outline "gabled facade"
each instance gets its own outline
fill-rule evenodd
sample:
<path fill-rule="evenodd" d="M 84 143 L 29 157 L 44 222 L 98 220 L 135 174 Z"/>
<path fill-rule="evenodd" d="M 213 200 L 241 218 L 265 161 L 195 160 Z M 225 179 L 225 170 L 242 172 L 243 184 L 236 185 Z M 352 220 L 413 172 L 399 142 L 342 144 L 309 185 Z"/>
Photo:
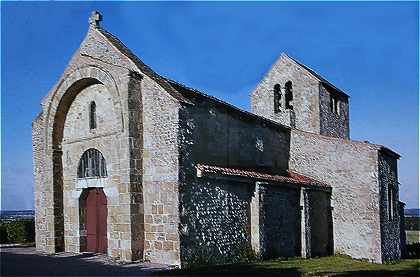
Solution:
<path fill-rule="evenodd" d="M 222 101 L 158 75 L 138 58 L 116 38 L 99 26 L 100 16 L 96 11 L 91 17 L 88 33 L 57 83 L 42 101 L 42 111 L 33 122 L 33 139 L 37 249 L 46 252 L 100 252 L 125 261 L 139 260 L 178 265 L 192 263 L 211 257 L 213 262 L 235 262 L 250 248 L 266 257 L 291 256 L 311 257 L 341 253 L 377 262 L 398 259 L 400 255 L 397 168 L 398 155 L 385 147 L 349 140 L 348 96 L 309 69 L 283 54 L 251 95 L 253 113 L 243 111 Z"/>

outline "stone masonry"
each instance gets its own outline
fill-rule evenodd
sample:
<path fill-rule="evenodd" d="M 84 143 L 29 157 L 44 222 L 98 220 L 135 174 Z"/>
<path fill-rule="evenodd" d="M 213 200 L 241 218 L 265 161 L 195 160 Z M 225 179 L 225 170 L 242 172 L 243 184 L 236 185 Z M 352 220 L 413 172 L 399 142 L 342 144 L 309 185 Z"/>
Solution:
<path fill-rule="evenodd" d="M 32 130 L 35 194 L 36 246 L 39 251 L 50 253 L 62 252 L 84 252 L 92 240 L 105 239 L 109 256 L 126 261 L 140 260 L 181 266 L 204 262 L 221 263 L 240 261 L 246 253 L 255 252 L 265 257 L 313 257 L 340 253 L 378 263 L 399 259 L 401 255 L 397 162 L 399 155 L 384 146 L 350 140 L 348 95 L 304 65 L 283 53 L 251 94 L 252 114 L 206 94 L 161 76 L 146 65 L 114 36 L 100 27 L 101 14 L 92 12 L 88 32 L 56 84 L 42 101 L 40 114 L 33 121 Z M 85 194 L 92 188 L 98 188 L 106 197 L 106 239 L 90 234 L 87 227 L 96 224 L 88 220 Z M 88 155 L 93 150 L 100 154 L 100 159 Z"/>

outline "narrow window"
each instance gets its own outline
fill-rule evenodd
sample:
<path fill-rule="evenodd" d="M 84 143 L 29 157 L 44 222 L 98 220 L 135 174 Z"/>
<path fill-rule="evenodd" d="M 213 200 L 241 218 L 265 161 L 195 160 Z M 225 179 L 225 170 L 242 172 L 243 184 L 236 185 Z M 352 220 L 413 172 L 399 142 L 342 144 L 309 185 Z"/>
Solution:
<path fill-rule="evenodd" d="M 95 129 L 96 127 L 96 105 L 94 101 L 93 100 L 90 104 L 89 123 L 90 129 Z"/>
<path fill-rule="evenodd" d="M 274 112 L 276 113 L 280 112 L 281 108 L 281 88 L 279 84 L 276 84 L 274 87 Z"/>
<path fill-rule="evenodd" d="M 388 190 L 388 219 L 391 220 L 393 219 L 393 215 L 394 203 L 393 204 L 394 199 L 393 194 L 393 190 L 391 185 L 389 185 Z"/>
<path fill-rule="evenodd" d="M 288 109 L 293 110 L 293 90 L 292 83 L 291 81 L 287 81 L 285 85 L 285 103 L 286 101 L 285 108 Z"/>
<path fill-rule="evenodd" d="M 335 98 L 332 96 L 334 95 L 330 95 L 330 111 L 333 112 L 334 112 L 335 102 Z"/>
<path fill-rule="evenodd" d="M 332 112 L 338 115 L 340 114 L 340 102 L 337 96 L 332 94 L 330 94 L 330 106 L 331 112 Z"/>

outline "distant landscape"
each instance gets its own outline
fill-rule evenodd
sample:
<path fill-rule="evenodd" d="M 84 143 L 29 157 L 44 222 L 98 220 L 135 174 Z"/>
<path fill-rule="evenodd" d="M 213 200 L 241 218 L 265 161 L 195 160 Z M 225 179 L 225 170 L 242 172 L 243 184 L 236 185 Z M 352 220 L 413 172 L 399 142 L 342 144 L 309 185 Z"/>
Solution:
<path fill-rule="evenodd" d="M 27 218 L 34 217 L 34 210 L 0 210 L 0 219 L 7 218 Z M 405 208 L 404 213 L 406 217 L 420 217 L 420 209 L 406 209 Z"/>
<path fill-rule="evenodd" d="M 416 216 L 420 217 L 420 209 L 405 209 L 404 212 L 405 216 Z"/>
<path fill-rule="evenodd" d="M 0 210 L 0 219 L 11 219 L 28 218 L 33 218 L 34 216 L 34 210 Z"/>

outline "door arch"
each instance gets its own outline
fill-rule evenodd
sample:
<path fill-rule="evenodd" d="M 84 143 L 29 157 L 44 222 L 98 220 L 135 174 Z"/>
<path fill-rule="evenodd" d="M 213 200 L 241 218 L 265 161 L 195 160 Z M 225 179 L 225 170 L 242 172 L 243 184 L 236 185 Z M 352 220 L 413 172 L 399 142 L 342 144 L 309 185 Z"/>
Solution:
<path fill-rule="evenodd" d="M 80 227 L 81 231 L 80 244 L 82 252 L 107 253 L 107 199 L 102 188 L 88 188 L 83 191 L 80 201 L 80 220 L 81 218 Z"/>

